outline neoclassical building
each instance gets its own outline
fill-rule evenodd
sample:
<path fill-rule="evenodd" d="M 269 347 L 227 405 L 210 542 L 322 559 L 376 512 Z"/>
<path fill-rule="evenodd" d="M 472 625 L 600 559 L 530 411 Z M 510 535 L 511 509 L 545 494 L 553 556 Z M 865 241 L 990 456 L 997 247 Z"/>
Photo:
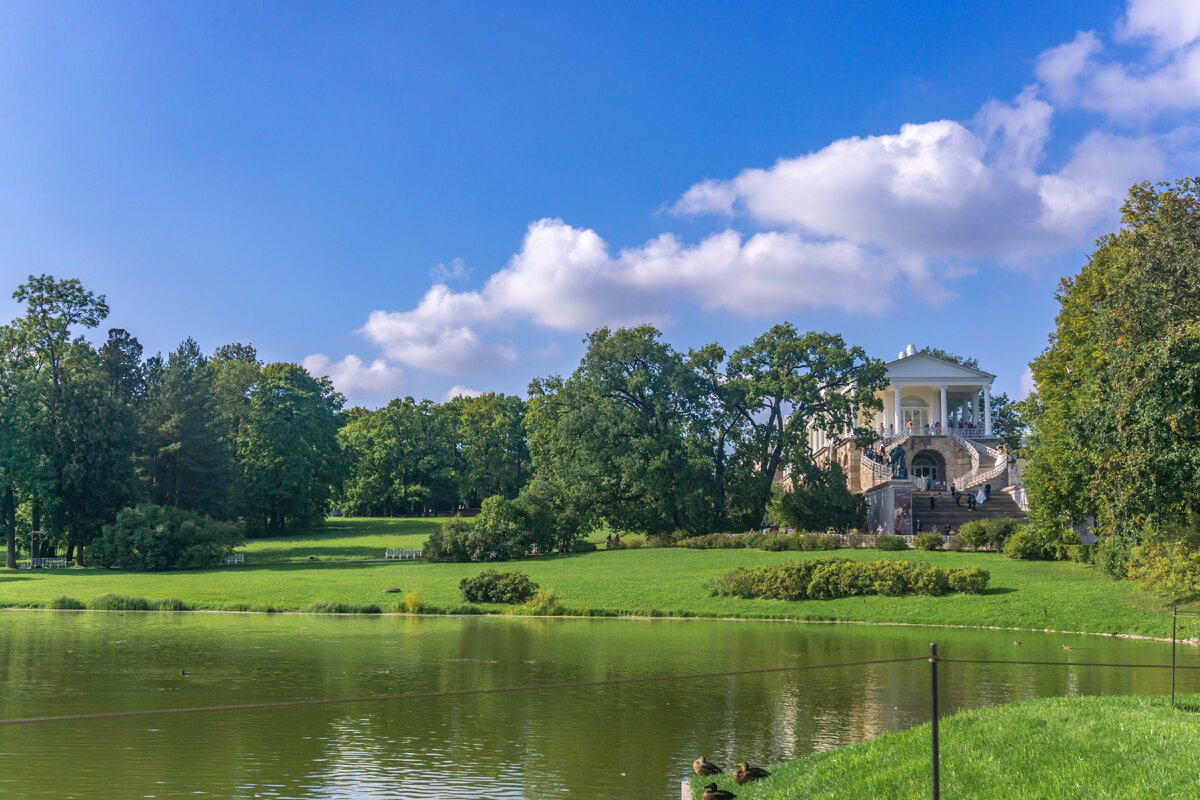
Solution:
<path fill-rule="evenodd" d="M 933 490 L 944 490 L 953 485 L 962 492 L 989 484 L 997 491 L 1008 485 L 1008 459 L 992 429 L 990 385 L 995 375 L 916 351 L 911 344 L 895 360 L 886 364 L 888 386 L 877 394 L 884 411 L 859 413 L 858 425 L 875 429 L 883 439 L 875 446 L 888 454 L 903 448 L 908 478 L 918 492 L 928 484 Z M 809 443 L 819 462 L 837 461 L 845 470 L 850 489 L 858 493 L 892 480 L 892 468 L 887 460 L 862 451 L 851 437 L 829 437 L 815 429 L 809 432 Z"/>

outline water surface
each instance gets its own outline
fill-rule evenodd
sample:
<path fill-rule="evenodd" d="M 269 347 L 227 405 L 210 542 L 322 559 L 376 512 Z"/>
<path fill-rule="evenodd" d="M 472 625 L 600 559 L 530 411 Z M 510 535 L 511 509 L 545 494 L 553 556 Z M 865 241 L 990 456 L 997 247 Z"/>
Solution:
<path fill-rule="evenodd" d="M 0 797 L 109 798 L 529 798 L 580 797 L 677 798 L 691 761 L 700 753 L 725 766 L 741 759 L 767 764 L 924 723 L 929 715 L 928 663 L 906 664 L 413 700 L 0 726 Z M 105 613 L 101 612 L 0 612 L 0 718 L 12 718 L 502 687 L 754 669 L 924 655 L 935 639 L 944 657 L 1169 663 L 1170 645 L 1118 639 L 1024 633 L 1018 648 L 1012 633 L 892 627 L 711 621 Z M 1049 695 L 1168 692 L 1167 671 L 942 664 L 941 706 L 944 712 Z M 1200 690 L 1195 672 L 1179 675 L 1180 691 Z M 1181 646 L 1179 663 L 1200 664 L 1196 649 Z"/>

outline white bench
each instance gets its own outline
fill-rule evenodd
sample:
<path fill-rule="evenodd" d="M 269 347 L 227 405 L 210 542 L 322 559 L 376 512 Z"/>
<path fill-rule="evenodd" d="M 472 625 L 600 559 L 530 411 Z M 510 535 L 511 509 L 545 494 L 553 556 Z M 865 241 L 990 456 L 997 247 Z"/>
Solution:
<path fill-rule="evenodd" d="M 393 559 L 400 560 L 410 559 L 414 560 L 423 558 L 423 549 L 397 548 L 389 548 L 385 550 L 385 560 L 389 560 Z"/>
<path fill-rule="evenodd" d="M 225 557 L 224 562 L 226 565 L 239 564 L 244 564 L 244 553 L 238 552 L 229 555 Z"/>

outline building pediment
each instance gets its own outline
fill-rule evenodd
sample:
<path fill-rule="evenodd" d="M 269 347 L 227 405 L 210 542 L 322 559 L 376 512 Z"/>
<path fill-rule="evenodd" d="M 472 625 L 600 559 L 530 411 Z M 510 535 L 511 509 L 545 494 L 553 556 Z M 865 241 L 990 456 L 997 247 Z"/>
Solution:
<path fill-rule="evenodd" d="M 908 384 L 918 383 L 937 384 L 972 384 L 989 383 L 996 376 L 983 371 L 967 367 L 924 353 L 917 353 L 890 362 L 885 365 L 888 380 L 893 383 Z"/>

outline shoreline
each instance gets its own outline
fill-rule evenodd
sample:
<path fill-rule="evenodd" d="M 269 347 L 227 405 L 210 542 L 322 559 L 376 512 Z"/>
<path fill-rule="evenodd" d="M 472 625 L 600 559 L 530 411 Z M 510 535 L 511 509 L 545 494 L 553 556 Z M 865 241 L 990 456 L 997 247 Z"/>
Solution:
<path fill-rule="evenodd" d="M 609 613 L 540 615 L 482 611 L 478 613 L 380 611 L 376 612 L 327 612 L 290 609 L 275 610 L 191 609 L 182 610 L 140 609 L 127 610 L 76 608 L 55 609 L 37 606 L 1 605 L 0 612 L 13 612 L 156 614 L 214 614 L 282 616 L 323 616 L 365 618 L 391 617 L 537 619 L 664 621 L 768 622 L 783 624 L 820 625 L 844 625 L 878 627 L 900 627 L 957 630 L 973 630 L 1114 638 L 1170 644 L 1172 638 L 1137 634 L 994 626 L 837 619 L 805 619 L 793 617 L 766 617 L 690 614 L 685 616 L 664 614 Z M 1174 639 L 1176 644 L 1200 647 L 1200 637 Z"/>

